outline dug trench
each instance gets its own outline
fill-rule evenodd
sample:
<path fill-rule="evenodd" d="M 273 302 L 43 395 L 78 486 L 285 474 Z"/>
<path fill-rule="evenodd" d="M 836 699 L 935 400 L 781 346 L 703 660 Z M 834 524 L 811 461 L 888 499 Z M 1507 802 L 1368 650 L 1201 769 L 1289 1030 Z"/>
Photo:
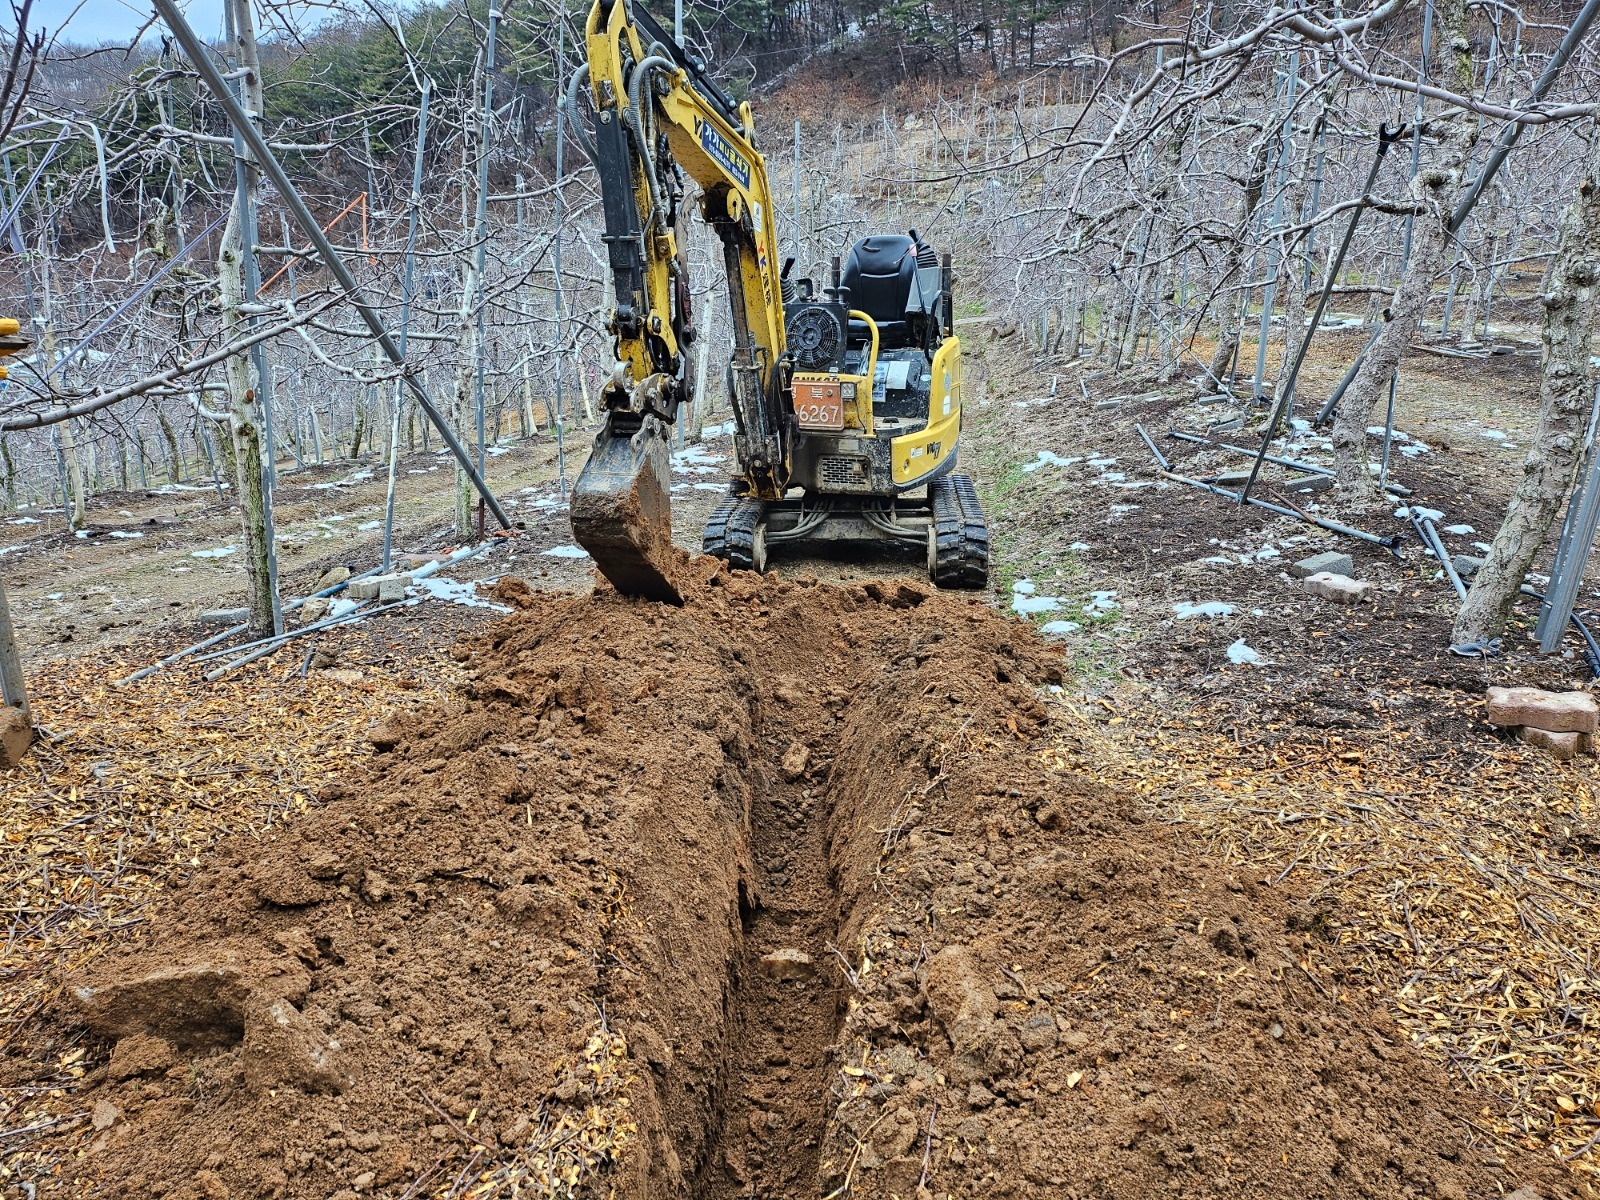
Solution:
<path fill-rule="evenodd" d="M 83 1052 L 85 1137 L 61 1184 L 91 1194 L 186 1197 L 527 1196 L 730 1197 L 1476 1197 L 1568 1195 L 1562 1169 L 1480 1136 L 1483 1105 L 1398 1034 L 1377 997 L 1343 983 L 1340 914 L 1309 904 L 1289 885 L 1230 871 L 1188 833 L 1152 822 L 1051 689 L 1063 681 L 1060 653 L 982 603 L 894 580 L 845 587 L 747 574 L 684 558 L 681 607 L 498 585 L 497 597 L 518 611 L 456 647 L 469 681 L 458 701 L 395 714 L 371 731 L 372 766 L 286 830 L 229 843 L 177 887 L 137 941 L 66 976 L 61 1002 L 6 1050 L 7 1087 Z"/>

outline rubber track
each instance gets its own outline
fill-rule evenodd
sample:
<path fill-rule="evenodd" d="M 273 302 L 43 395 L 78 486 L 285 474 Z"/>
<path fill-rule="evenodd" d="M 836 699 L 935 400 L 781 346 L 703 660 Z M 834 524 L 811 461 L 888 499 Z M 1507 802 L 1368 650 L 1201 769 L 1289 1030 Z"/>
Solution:
<path fill-rule="evenodd" d="M 967 475 L 953 474 L 935 482 L 929 487 L 936 533 L 934 583 L 941 588 L 981 589 L 987 586 L 989 569 L 989 532 L 973 483 Z"/>
<path fill-rule="evenodd" d="M 707 521 L 702 542 L 704 553 L 724 559 L 734 569 L 754 570 L 753 555 L 754 534 L 766 507 L 760 502 L 729 494 L 720 501 Z"/>

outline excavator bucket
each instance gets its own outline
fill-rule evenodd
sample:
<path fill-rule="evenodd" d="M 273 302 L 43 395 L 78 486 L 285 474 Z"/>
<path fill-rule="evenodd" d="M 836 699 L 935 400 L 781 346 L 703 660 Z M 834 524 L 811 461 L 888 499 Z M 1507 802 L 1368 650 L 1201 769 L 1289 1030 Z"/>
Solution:
<path fill-rule="evenodd" d="M 656 416 L 646 416 L 641 423 L 635 414 L 612 411 L 608 415 L 574 487 L 569 511 L 575 540 L 592 556 L 600 572 L 620 593 L 681 605 L 682 598 L 673 580 L 670 499 L 671 469 L 666 427 Z"/>

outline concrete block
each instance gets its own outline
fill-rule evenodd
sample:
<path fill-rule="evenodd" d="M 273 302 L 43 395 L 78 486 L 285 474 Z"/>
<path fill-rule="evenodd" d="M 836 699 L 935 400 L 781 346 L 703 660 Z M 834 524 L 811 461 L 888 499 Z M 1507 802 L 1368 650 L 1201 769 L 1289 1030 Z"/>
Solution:
<path fill-rule="evenodd" d="M 1290 566 L 1289 571 L 1293 577 L 1304 579 L 1319 573 L 1326 573 L 1348 577 L 1353 576 L 1354 568 L 1353 561 L 1349 555 L 1335 551 L 1328 551 L 1297 561 Z"/>
<path fill-rule="evenodd" d="M 1579 752 L 1581 741 L 1591 736 L 1576 732 L 1554 732 L 1524 725 L 1518 732 L 1522 741 L 1528 744 L 1547 751 L 1556 758 L 1563 761 L 1571 760 Z"/>
<path fill-rule="evenodd" d="M 1462 554 L 1453 557 L 1452 564 L 1457 574 L 1464 579 L 1471 578 L 1482 568 L 1486 561 L 1483 557 Z"/>
<path fill-rule="evenodd" d="M 351 581 L 347 589 L 348 597 L 358 600 L 369 600 L 376 599 L 383 603 L 391 603 L 404 598 L 404 590 L 410 583 L 410 576 L 405 574 L 392 574 L 384 576 L 377 576 Z"/>
<path fill-rule="evenodd" d="M 1317 474 L 1307 474 L 1284 480 L 1282 486 L 1285 491 L 1296 495 L 1312 494 L 1332 490 L 1335 481 L 1332 476 Z"/>
<path fill-rule="evenodd" d="M 1337 603 L 1353 604 L 1361 602 L 1369 595 L 1372 585 L 1366 581 L 1358 581 L 1345 575 L 1322 571 L 1308 577 L 1303 581 L 1307 590 L 1318 597 Z"/>
<path fill-rule="evenodd" d="M 1215 485 L 1226 488 L 1240 488 L 1249 480 L 1250 471 L 1246 470 L 1236 470 L 1222 473 L 1215 477 Z"/>
<path fill-rule="evenodd" d="M 1590 693 L 1582 691 L 1554 693 L 1531 687 L 1491 687 L 1487 691 L 1488 719 L 1493 724 L 1506 727 L 1525 726 L 1549 732 L 1561 733 L 1568 732 L 1593 734 L 1600 723 L 1600 707 Z"/>

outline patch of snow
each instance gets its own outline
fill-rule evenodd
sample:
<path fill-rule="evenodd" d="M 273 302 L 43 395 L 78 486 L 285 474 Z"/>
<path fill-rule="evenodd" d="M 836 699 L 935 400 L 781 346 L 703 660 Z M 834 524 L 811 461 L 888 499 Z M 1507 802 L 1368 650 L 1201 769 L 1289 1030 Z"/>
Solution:
<path fill-rule="evenodd" d="M 1275 548 L 1271 546 L 1266 546 L 1256 552 L 1254 556 L 1256 561 L 1264 561 L 1281 556 L 1280 552 Z"/>
<path fill-rule="evenodd" d="M 7 520 L 7 524 L 16 525 L 39 524 L 39 519 L 32 517 L 22 517 Z"/>
<path fill-rule="evenodd" d="M 1395 511 L 1394 516 L 1400 519 L 1408 519 L 1413 515 L 1422 520 L 1437 521 L 1442 520 L 1444 514 L 1440 511 L 1421 506 L 1402 506 Z"/>
<path fill-rule="evenodd" d="M 358 531 L 369 531 L 381 527 L 382 522 L 375 520 L 358 525 Z"/>
<path fill-rule="evenodd" d="M 544 555 L 563 558 L 578 559 L 589 558 L 588 553 L 579 546 L 567 544 L 555 546 L 540 552 Z"/>
<path fill-rule="evenodd" d="M 1190 602 L 1180 602 L 1172 606 L 1177 619 L 1226 617 L 1234 614 L 1234 607 L 1230 604 L 1218 601 L 1196 603 Z"/>
<path fill-rule="evenodd" d="M 1062 620 L 1046 622 L 1040 626 L 1040 633 L 1047 638 L 1062 638 L 1079 631 L 1081 627 L 1077 622 Z"/>
<path fill-rule="evenodd" d="M 331 599 L 328 615 L 330 618 L 342 616 L 358 607 L 359 602 L 344 596 Z"/>
<path fill-rule="evenodd" d="M 46 598 L 52 600 L 60 600 L 64 597 L 64 593 L 57 592 L 53 593 L 47 594 Z"/>
<path fill-rule="evenodd" d="M 712 440 L 731 435 L 736 431 L 736 423 L 730 420 L 728 422 L 707 426 L 702 431 L 702 440 Z"/>
<path fill-rule="evenodd" d="M 1118 461 L 1116 457 L 1097 456 L 1086 459 L 1087 465 L 1099 468 L 1115 465 Z"/>
<path fill-rule="evenodd" d="M 1083 542 L 1075 541 L 1069 545 L 1068 549 L 1071 551 L 1080 552 L 1092 549 L 1091 545 Z"/>
<path fill-rule="evenodd" d="M 1464 524 L 1455 524 L 1442 527 L 1443 531 L 1460 536 L 1469 535 L 1476 532 L 1474 527 Z"/>
<path fill-rule="evenodd" d="M 1084 613 L 1089 616 L 1096 616 L 1105 615 L 1121 607 L 1116 599 L 1116 591 L 1093 591 L 1090 601 L 1083 606 Z"/>
<path fill-rule="evenodd" d="M 1411 442 L 1399 447 L 1399 451 L 1402 456 L 1409 458 L 1414 458 L 1431 451 L 1430 447 L 1423 443 L 1417 442 Z"/>
<path fill-rule="evenodd" d="M 20 544 L 7 547 L 0 548 L 0 557 L 26 549 L 25 545 Z"/>
<path fill-rule="evenodd" d="M 1265 661 L 1255 650 L 1247 645 L 1243 639 L 1239 639 L 1229 646 L 1226 651 L 1229 661 L 1236 665 L 1263 665 Z"/>
<path fill-rule="evenodd" d="M 136 539 L 141 538 L 145 535 L 141 532 L 117 530 L 111 530 L 107 535 L 113 538 L 124 539 Z"/>
<path fill-rule="evenodd" d="M 510 453 L 509 449 L 499 445 L 489 447 L 486 452 L 488 456 L 500 456 Z"/>
<path fill-rule="evenodd" d="M 1026 579 L 1021 579 L 1012 584 L 1012 591 L 1017 594 L 1026 595 L 1032 595 L 1036 593 L 1037 589 L 1037 585 L 1030 580 Z"/>
<path fill-rule="evenodd" d="M 238 548 L 234 546 L 222 547 L 191 552 L 191 557 L 207 559 L 219 559 L 234 554 Z"/>
<path fill-rule="evenodd" d="M 1491 545 L 1480 542 L 1476 542 L 1472 544 L 1479 552 L 1486 555 L 1490 553 L 1491 549 Z"/>
<path fill-rule="evenodd" d="M 1503 442 L 1506 440 L 1507 436 L 1504 432 L 1492 429 L 1485 429 L 1477 431 L 1479 436 L 1491 440 Z"/>
<path fill-rule="evenodd" d="M 78 539 L 87 539 L 90 535 L 90 530 L 81 529 L 74 532 L 74 536 Z"/>
<path fill-rule="evenodd" d="M 512 612 L 509 607 L 478 598 L 473 581 L 457 581 L 434 575 L 418 581 L 413 586 L 414 590 L 433 599 L 465 606 L 486 608 L 501 612 Z"/>
<path fill-rule="evenodd" d="M 716 492 L 727 492 L 727 487 L 723 484 L 701 483 L 694 483 L 691 487 L 695 490 L 704 490 Z"/>
<path fill-rule="evenodd" d="M 1235 565 L 1234 560 L 1230 557 L 1218 555 L 1202 559 L 1202 563 L 1226 566 L 1230 566 Z"/>
<path fill-rule="evenodd" d="M 1082 460 L 1078 458 L 1064 458 L 1046 450 L 1041 450 L 1034 461 L 1024 464 L 1020 469 L 1025 473 L 1031 473 L 1045 466 L 1066 467 Z"/>
<path fill-rule="evenodd" d="M 719 471 L 722 460 L 721 456 L 711 454 L 697 447 L 690 447 L 671 453 L 671 467 L 674 472 L 689 474 L 711 474 Z"/>
<path fill-rule="evenodd" d="M 1014 596 L 1011 607 L 1019 615 L 1032 615 L 1037 613 L 1058 611 L 1061 607 L 1060 599 L 1053 597 L 1018 595 Z"/>

